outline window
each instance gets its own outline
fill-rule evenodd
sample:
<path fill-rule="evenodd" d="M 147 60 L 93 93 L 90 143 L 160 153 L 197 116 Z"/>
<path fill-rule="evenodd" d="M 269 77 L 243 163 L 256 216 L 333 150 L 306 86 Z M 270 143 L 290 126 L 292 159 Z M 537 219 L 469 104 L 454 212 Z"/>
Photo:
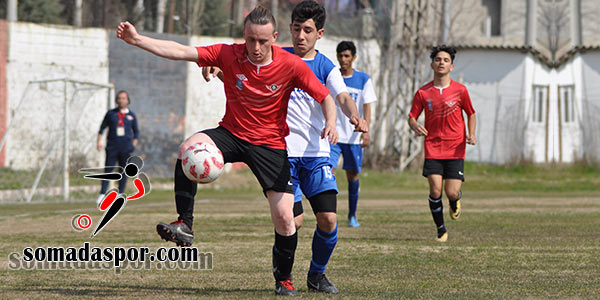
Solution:
<path fill-rule="evenodd" d="M 533 93 L 532 118 L 532 122 L 537 123 L 541 123 L 545 122 L 546 115 L 547 93 L 548 89 L 547 86 L 533 86 Z"/>
<path fill-rule="evenodd" d="M 562 114 L 564 123 L 571 123 L 576 121 L 575 113 L 574 98 L 574 86 L 559 86 L 560 99 L 562 106 L 563 113 Z"/>
<path fill-rule="evenodd" d="M 482 5 L 486 8 L 487 12 L 486 19 L 485 17 L 483 26 L 485 35 L 488 37 L 501 36 L 501 24 L 502 0 L 482 0 Z"/>

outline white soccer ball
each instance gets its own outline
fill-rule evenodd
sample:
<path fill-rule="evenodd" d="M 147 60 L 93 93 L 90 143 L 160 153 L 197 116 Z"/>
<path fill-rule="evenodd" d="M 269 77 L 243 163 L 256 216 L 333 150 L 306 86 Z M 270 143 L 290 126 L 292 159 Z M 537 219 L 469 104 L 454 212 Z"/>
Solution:
<path fill-rule="evenodd" d="M 218 178 L 221 174 L 223 172 L 224 162 L 223 156 L 220 150 L 212 144 L 199 142 L 189 147 L 183 155 L 182 164 L 183 171 L 188 179 L 195 182 L 204 184 L 212 182 Z"/>

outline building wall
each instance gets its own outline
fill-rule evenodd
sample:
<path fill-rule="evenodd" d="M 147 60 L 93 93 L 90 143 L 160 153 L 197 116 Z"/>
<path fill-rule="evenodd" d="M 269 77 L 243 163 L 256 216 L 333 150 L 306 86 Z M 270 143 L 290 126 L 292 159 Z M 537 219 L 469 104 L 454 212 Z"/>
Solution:
<path fill-rule="evenodd" d="M 115 91 L 127 90 L 131 98 L 130 108 L 137 115 L 140 132 L 139 144 L 134 154 L 140 154 L 144 160 L 146 172 L 153 175 L 166 176 L 172 176 L 173 167 L 176 160 L 178 145 L 183 141 L 186 121 L 187 75 L 188 62 L 172 61 L 151 54 L 117 39 L 115 35 L 111 33 L 109 54 L 110 64 L 110 81 L 115 87 Z M 154 38 L 173 40 L 182 44 L 188 44 L 188 38 L 183 36 L 149 33 L 143 33 Z"/>
<path fill-rule="evenodd" d="M 523 147 L 523 109 L 524 89 L 523 85 L 525 62 L 524 55 L 516 51 L 482 50 L 460 50 L 457 55 L 453 76 L 454 80 L 462 82 L 468 89 L 477 117 L 477 123 L 476 136 L 478 140 L 478 144 L 474 146 L 467 146 L 466 157 L 468 161 L 486 162 L 498 164 L 509 163 L 521 155 Z"/>
<path fill-rule="evenodd" d="M 64 84 L 52 83 L 27 87 L 29 81 L 65 78 L 108 84 L 108 42 L 107 31 L 100 29 L 77 29 L 65 26 L 40 25 L 16 22 L 8 24 L 8 53 L 6 69 L 6 90 L 10 116 L 16 119 L 16 126 L 10 129 L 7 142 L 5 165 L 20 169 L 37 167 L 46 155 L 49 146 L 55 144 L 56 148 L 52 155 L 60 156 L 62 142 L 61 138 L 64 127 Z M 68 94 L 74 108 L 68 116 L 72 142 L 70 150 L 83 161 L 96 165 L 101 159 L 101 154 L 94 150 L 96 133 L 106 107 L 106 96 L 102 97 L 98 94 L 83 98 L 68 86 Z M 19 110 L 16 110 L 22 98 L 23 103 Z"/>
<path fill-rule="evenodd" d="M 185 137 L 189 137 L 196 132 L 204 129 L 216 127 L 223 116 L 225 112 L 225 96 L 223 83 L 217 78 L 213 78 L 210 82 L 206 82 L 202 75 L 202 69 L 198 65 L 191 63 L 187 63 L 187 91 L 185 117 Z M 207 37 L 191 36 L 189 44 L 193 46 L 203 46 L 220 43 L 230 44 L 234 43 L 234 39 L 219 37 Z"/>
<path fill-rule="evenodd" d="M 7 53 L 8 49 L 8 23 L 4 20 L 0 20 L 0 141 L 5 134 L 8 123 L 8 110 L 6 78 Z M 0 167 L 5 166 L 5 161 L 6 155 L 5 146 L 0 149 Z"/>
<path fill-rule="evenodd" d="M 582 67 L 582 77 L 581 110 L 581 123 L 583 134 L 582 138 L 583 158 L 593 161 L 600 161 L 600 135 L 598 134 L 600 131 L 600 85 L 597 83 L 600 82 L 600 52 L 588 52 L 581 55 Z"/>

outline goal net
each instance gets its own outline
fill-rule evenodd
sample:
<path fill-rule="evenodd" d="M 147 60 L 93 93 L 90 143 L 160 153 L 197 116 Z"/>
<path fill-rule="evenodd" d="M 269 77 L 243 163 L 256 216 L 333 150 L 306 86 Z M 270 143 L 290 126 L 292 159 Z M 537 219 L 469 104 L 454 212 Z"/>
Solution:
<path fill-rule="evenodd" d="M 5 132 L 0 132 L 0 150 L 5 152 L 0 165 L 0 203 L 43 201 L 65 201 L 89 199 L 91 193 L 98 193 L 99 182 L 84 179 L 77 171 L 84 167 L 103 167 L 104 152 L 96 149 L 97 134 L 104 115 L 111 105 L 112 101 L 113 87 L 109 85 L 66 79 L 30 81 L 18 101 L 9 102 L 9 120 Z"/>

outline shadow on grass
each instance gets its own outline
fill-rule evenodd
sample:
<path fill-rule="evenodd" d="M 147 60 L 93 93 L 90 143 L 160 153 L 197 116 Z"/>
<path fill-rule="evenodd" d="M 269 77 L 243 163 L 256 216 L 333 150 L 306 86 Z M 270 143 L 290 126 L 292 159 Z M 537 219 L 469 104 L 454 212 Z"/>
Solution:
<path fill-rule="evenodd" d="M 35 292 L 40 293 L 53 293 L 68 296 L 121 296 L 128 294 L 129 290 L 133 293 L 139 294 L 140 291 L 152 292 L 153 293 L 158 292 L 182 295 L 197 295 L 195 296 L 210 295 L 234 294 L 247 295 L 248 293 L 257 294 L 269 294 L 273 293 L 273 289 L 246 289 L 234 288 L 222 289 L 213 287 L 197 288 L 175 287 L 156 287 L 139 285 L 100 284 L 90 285 L 79 283 L 74 288 L 58 288 L 22 287 L 4 290 L 19 293 Z"/>

